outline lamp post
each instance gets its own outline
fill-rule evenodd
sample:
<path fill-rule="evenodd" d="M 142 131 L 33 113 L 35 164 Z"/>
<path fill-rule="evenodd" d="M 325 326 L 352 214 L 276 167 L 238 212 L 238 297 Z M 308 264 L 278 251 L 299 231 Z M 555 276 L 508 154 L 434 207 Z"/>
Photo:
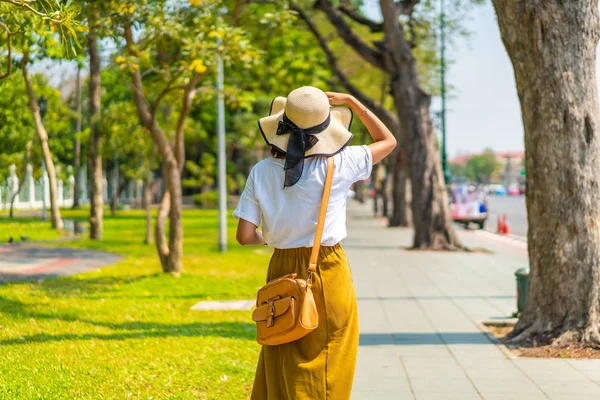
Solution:
<path fill-rule="evenodd" d="M 41 179 L 42 185 L 41 189 L 42 193 L 42 221 L 46 221 L 47 208 L 46 203 L 46 185 L 45 178 L 47 173 L 46 170 L 46 165 L 45 160 L 42 153 L 42 174 Z M 38 100 L 38 104 L 42 125 L 44 122 L 44 120 L 47 109 L 47 99 L 44 97 L 40 97 L 36 100 Z"/>
<path fill-rule="evenodd" d="M 226 176 L 226 160 L 225 137 L 225 118 L 224 95 L 224 73 L 223 60 L 218 50 L 217 53 L 217 112 L 218 156 L 218 181 L 219 203 L 219 252 L 227 252 L 227 199 Z M 226 8 L 222 8 L 218 11 L 221 17 L 227 12 Z M 222 44 L 221 38 L 217 36 L 217 42 L 220 48 Z"/>
<path fill-rule="evenodd" d="M 450 178 L 450 174 L 447 163 L 446 131 L 446 90 L 445 71 L 446 67 L 445 62 L 445 0 L 441 0 L 440 24 L 441 38 L 441 100 L 442 104 L 441 109 L 441 119 L 442 141 L 442 152 L 441 156 L 442 160 L 442 167 L 445 181 L 448 185 Z"/>

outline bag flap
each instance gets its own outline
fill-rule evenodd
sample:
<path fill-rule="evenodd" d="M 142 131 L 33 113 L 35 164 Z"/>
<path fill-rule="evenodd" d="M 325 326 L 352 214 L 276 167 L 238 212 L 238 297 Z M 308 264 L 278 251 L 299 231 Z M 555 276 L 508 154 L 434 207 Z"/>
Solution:
<path fill-rule="evenodd" d="M 292 302 L 292 296 L 274 301 L 274 317 L 278 317 L 284 313 L 288 310 Z M 260 321 L 265 321 L 268 317 L 270 312 L 271 304 L 265 304 L 258 307 L 253 311 L 252 316 L 253 321 L 257 322 Z"/>

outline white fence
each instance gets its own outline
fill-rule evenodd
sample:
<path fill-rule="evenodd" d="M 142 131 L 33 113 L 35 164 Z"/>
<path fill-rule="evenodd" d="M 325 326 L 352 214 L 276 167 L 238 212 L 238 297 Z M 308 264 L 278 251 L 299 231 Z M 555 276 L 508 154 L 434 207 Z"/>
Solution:
<path fill-rule="evenodd" d="M 44 202 L 48 208 L 50 204 L 50 194 L 49 181 L 47 173 L 37 180 L 33 176 L 33 169 L 31 165 L 27 165 L 26 172 L 20 191 L 15 200 L 14 209 L 42 209 Z M 59 207 L 72 207 L 75 195 L 75 178 L 73 174 L 73 168 L 69 166 L 66 170 L 67 179 L 63 182 L 60 178 L 57 182 L 58 199 Z M 6 181 L 0 184 L 0 210 L 10 208 L 10 203 L 14 194 L 19 190 L 19 179 L 16 173 L 16 166 L 12 164 L 9 168 L 9 176 Z M 124 189 L 120 192 L 118 202 L 128 204 L 141 203 L 145 187 L 142 180 L 129 180 Z M 89 203 L 89 190 L 87 175 L 87 169 L 84 165 L 79 171 L 80 177 L 79 204 Z M 109 202 L 117 185 L 114 181 L 109 183 L 104 177 L 103 182 L 103 195 L 105 203 Z M 57 175 L 61 175 L 59 166 L 57 166 Z"/>

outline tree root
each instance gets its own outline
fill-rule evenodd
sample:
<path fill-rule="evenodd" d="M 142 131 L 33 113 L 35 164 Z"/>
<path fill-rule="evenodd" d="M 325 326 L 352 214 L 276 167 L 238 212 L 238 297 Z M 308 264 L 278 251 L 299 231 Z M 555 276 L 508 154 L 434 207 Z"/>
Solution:
<path fill-rule="evenodd" d="M 555 348 L 563 348 L 575 343 L 582 343 L 594 348 L 600 348 L 600 333 L 598 327 L 593 324 L 584 328 L 582 327 L 562 326 L 555 327 L 551 325 L 544 324 L 539 320 L 529 324 L 525 323 L 517 325 L 513 331 L 508 335 L 505 344 L 511 347 L 534 347 L 550 345 Z"/>

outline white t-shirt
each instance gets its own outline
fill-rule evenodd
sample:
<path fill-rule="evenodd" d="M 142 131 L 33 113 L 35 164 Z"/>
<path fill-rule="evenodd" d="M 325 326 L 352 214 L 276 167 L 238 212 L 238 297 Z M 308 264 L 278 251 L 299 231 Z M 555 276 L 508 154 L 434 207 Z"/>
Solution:
<path fill-rule="evenodd" d="M 305 160 L 302 176 L 295 185 L 284 189 L 284 168 L 285 160 L 273 158 L 264 159 L 255 165 L 251 171 L 237 207 L 233 214 L 236 219 L 242 218 L 262 228 L 263 235 L 269 246 L 283 249 L 288 248 L 311 247 L 313 243 L 323 191 L 327 167 L 326 157 L 312 157 Z M 348 146 L 334 156 L 334 175 L 321 244 L 325 246 L 333 246 L 346 237 L 346 203 L 350 187 L 354 182 L 368 178 L 372 169 L 372 155 L 368 146 Z"/>

